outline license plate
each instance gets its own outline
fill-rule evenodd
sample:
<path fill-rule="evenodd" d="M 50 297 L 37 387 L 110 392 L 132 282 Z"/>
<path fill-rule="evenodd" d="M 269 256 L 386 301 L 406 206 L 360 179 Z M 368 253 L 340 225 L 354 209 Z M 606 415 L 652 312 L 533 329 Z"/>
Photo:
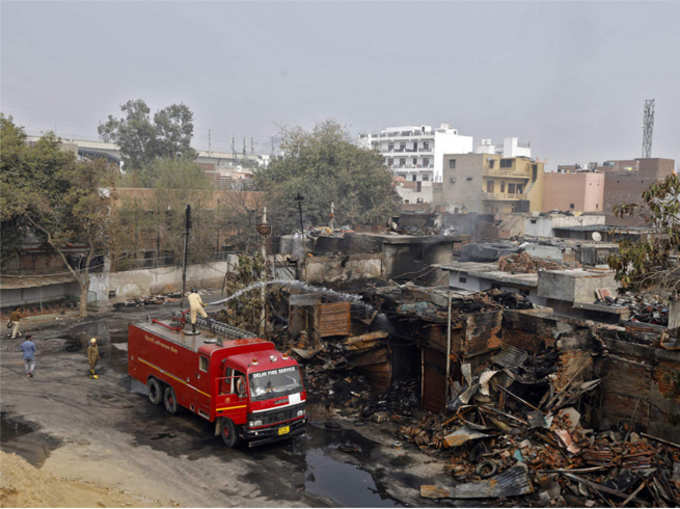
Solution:
<path fill-rule="evenodd" d="M 290 429 L 290 427 L 288 426 L 283 426 L 278 429 L 278 435 L 283 435 L 289 433 Z"/>

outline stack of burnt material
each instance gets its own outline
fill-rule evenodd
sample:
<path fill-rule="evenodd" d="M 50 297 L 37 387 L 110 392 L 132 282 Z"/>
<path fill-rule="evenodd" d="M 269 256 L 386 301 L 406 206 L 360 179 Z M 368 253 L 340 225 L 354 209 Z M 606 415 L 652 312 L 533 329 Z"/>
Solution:
<path fill-rule="evenodd" d="M 124 301 L 114 303 L 113 308 L 117 310 L 125 308 L 139 308 L 147 306 L 173 303 L 177 303 L 181 301 L 181 292 L 175 291 L 171 291 L 166 293 L 145 296 L 128 299 Z"/>
<path fill-rule="evenodd" d="M 653 294 L 636 294 L 632 292 L 626 292 L 615 297 L 609 292 L 605 290 L 597 290 L 596 295 L 600 303 L 612 305 L 625 306 L 630 309 L 631 320 L 663 326 L 668 326 L 669 320 L 669 305 L 668 300 L 659 295 Z"/>
<path fill-rule="evenodd" d="M 437 499 L 494 498 L 521 497 L 520 505 L 563 506 L 667 506 L 680 500 L 680 444 L 634 430 L 625 426 L 604 432 L 596 432 L 588 426 L 599 404 L 598 388 L 601 381 L 594 366 L 594 357 L 607 354 L 595 337 L 574 334 L 559 339 L 557 347 L 533 354 L 507 344 L 491 358 L 491 362 L 475 376 L 469 363 L 462 366 L 463 384 L 453 380 L 446 413 L 426 415 L 401 426 L 398 433 L 400 438 L 412 442 L 422 450 L 446 459 L 452 478 L 451 486 L 421 485 L 421 496 Z"/>
<path fill-rule="evenodd" d="M 520 252 L 501 256 L 498 261 L 498 266 L 500 271 L 512 273 L 535 273 L 541 270 L 558 270 L 567 268 L 566 265 L 551 260 L 533 257 L 525 252 Z"/>

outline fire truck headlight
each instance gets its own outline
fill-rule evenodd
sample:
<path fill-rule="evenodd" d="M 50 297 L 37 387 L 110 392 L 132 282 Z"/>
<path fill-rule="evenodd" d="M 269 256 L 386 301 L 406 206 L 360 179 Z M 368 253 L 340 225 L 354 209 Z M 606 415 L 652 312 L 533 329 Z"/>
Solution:
<path fill-rule="evenodd" d="M 300 417 L 305 415 L 305 409 L 302 409 L 297 411 L 297 416 Z"/>
<path fill-rule="evenodd" d="M 256 420 L 254 421 L 250 421 L 249 423 L 249 427 L 257 427 L 262 425 L 262 420 Z"/>

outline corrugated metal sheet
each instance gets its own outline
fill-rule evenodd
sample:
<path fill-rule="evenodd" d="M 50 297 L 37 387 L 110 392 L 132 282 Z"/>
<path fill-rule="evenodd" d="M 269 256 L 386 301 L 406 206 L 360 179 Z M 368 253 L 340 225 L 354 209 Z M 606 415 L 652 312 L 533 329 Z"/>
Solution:
<path fill-rule="evenodd" d="M 517 466 L 509 469 L 491 478 L 482 481 L 459 484 L 451 489 L 451 498 L 468 498 L 472 499 L 481 498 L 489 498 L 518 496 L 532 493 L 533 490 L 525 468 Z"/>
<path fill-rule="evenodd" d="M 506 368 L 518 368 L 528 359 L 528 353 L 512 345 L 508 345 L 503 347 L 502 351 L 492 357 L 491 360 L 495 363 Z"/>
<path fill-rule="evenodd" d="M 320 337 L 339 336 L 347 336 L 351 334 L 351 323 L 350 314 L 351 304 L 348 302 L 338 302 L 334 303 L 328 303 L 320 305 L 319 329 Z"/>

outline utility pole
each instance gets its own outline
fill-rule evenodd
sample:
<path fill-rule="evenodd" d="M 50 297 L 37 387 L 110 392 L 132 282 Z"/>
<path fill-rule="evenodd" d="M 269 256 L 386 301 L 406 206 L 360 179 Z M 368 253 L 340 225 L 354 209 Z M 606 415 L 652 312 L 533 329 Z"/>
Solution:
<path fill-rule="evenodd" d="M 242 153 L 245 158 L 246 155 L 246 137 L 243 137 L 243 144 Z"/>
<path fill-rule="evenodd" d="M 186 272 L 188 257 L 188 244 L 191 226 L 191 207 L 187 203 L 185 213 L 185 222 L 184 245 L 183 267 L 182 278 L 182 304 L 184 307 L 184 302 L 186 290 Z"/>
<path fill-rule="evenodd" d="M 235 160 L 236 157 L 235 138 L 236 137 L 232 136 L 231 145 L 232 151 L 232 155 Z"/>
<path fill-rule="evenodd" d="M 298 204 L 299 216 L 300 226 L 301 230 L 301 234 L 305 235 L 304 234 L 304 230 L 302 212 L 302 202 L 305 198 L 298 192 L 295 198 Z"/>
<path fill-rule="evenodd" d="M 208 129 L 208 152 L 211 152 L 211 129 Z"/>
<path fill-rule="evenodd" d="M 253 154 L 254 154 L 254 140 L 252 136 L 250 138 L 250 153 Z"/>
<path fill-rule="evenodd" d="M 266 248 L 267 238 L 271 233 L 271 227 L 267 221 L 267 207 L 263 208 L 262 222 L 256 228 L 262 239 L 261 250 L 261 254 L 263 261 L 263 269 L 261 275 L 261 281 L 262 283 L 260 296 L 261 300 L 260 330 L 260 336 L 264 338 L 266 334 L 266 289 L 265 285 L 267 278 L 267 255 Z"/>
<path fill-rule="evenodd" d="M 643 129 L 642 152 L 642 158 L 650 158 L 652 153 L 652 143 L 655 109 L 655 99 L 647 99 L 644 101 L 643 116 Z"/>

